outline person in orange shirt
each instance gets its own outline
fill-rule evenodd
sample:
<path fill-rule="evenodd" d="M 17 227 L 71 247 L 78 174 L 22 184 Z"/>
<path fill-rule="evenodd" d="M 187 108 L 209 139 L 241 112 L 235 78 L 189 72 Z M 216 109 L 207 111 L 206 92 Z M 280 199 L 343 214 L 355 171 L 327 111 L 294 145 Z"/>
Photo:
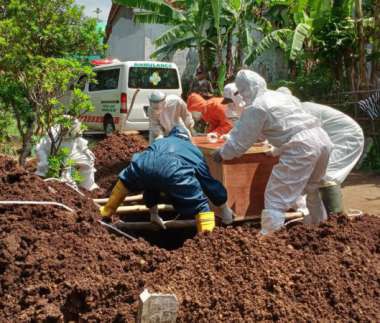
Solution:
<path fill-rule="evenodd" d="M 215 133 L 219 136 L 226 134 L 228 134 L 233 127 L 233 125 L 229 119 L 227 118 L 225 113 L 226 107 L 223 103 L 222 105 L 223 98 L 216 97 L 206 100 L 200 95 L 196 93 L 191 93 L 187 100 L 188 111 L 193 112 L 200 112 L 202 115 L 202 119 L 208 124 L 207 133 Z"/>

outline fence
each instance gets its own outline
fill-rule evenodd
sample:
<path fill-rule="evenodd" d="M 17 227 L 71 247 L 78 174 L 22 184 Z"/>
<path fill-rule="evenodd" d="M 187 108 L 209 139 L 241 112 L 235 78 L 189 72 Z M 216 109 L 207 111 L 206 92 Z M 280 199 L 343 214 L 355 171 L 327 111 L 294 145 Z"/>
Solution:
<path fill-rule="evenodd" d="M 380 92 L 380 89 L 375 89 L 373 90 L 361 91 L 349 92 L 345 92 L 337 93 L 332 96 L 324 97 L 320 97 L 320 100 L 316 100 L 316 102 L 320 102 L 337 109 L 349 115 L 354 119 L 362 126 L 365 136 L 368 137 L 376 138 L 378 143 L 380 140 L 380 117 L 375 118 L 374 120 L 365 112 L 360 109 L 358 102 L 369 97 L 371 95 Z"/>

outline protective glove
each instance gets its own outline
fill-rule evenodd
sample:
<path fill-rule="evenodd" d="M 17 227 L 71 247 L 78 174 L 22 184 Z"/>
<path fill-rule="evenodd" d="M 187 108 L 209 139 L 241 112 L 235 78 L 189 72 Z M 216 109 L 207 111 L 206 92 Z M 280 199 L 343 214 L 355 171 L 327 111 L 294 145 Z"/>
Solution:
<path fill-rule="evenodd" d="M 214 132 L 210 132 L 212 133 L 208 133 L 207 136 L 207 140 L 211 143 L 216 143 L 218 140 L 218 134 Z"/>
<path fill-rule="evenodd" d="M 108 201 L 105 206 L 101 207 L 99 209 L 101 217 L 106 220 L 111 220 L 113 215 L 116 211 L 119 206 L 124 200 L 128 192 L 127 188 L 124 185 L 120 180 L 118 180 L 110 196 Z"/>
<path fill-rule="evenodd" d="M 275 147 L 271 145 L 270 147 L 270 151 L 269 151 L 265 153 L 267 156 L 276 157 L 280 155 L 281 154 L 281 150 L 280 149 Z"/>
<path fill-rule="evenodd" d="M 212 157 L 214 161 L 214 162 L 218 163 L 222 163 L 223 159 L 220 152 L 220 149 L 216 150 L 213 154 L 212 152 Z"/>
<path fill-rule="evenodd" d="M 165 230 L 166 230 L 165 222 L 163 220 L 159 215 L 158 213 L 158 209 L 157 205 L 155 206 L 154 206 L 149 209 L 150 215 L 150 220 L 152 223 L 156 223 L 159 227 Z"/>
<path fill-rule="evenodd" d="M 220 139 L 224 140 L 222 141 L 227 141 L 230 137 L 230 135 L 229 134 L 225 134 L 221 136 Z"/>
<path fill-rule="evenodd" d="M 226 225 L 228 225 L 232 223 L 233 221 L 233 211 L 228 207 L 226 203 L 219 207 L 220 208 L 220 212 L 222 219 L 222 223 Z"/>

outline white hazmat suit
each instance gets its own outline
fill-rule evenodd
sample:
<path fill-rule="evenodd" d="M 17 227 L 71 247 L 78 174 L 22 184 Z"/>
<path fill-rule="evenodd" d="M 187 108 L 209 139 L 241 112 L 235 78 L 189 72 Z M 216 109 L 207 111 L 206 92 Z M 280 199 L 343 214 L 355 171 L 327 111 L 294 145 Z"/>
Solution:
<path fill-rule="evenodd" d="M 95 157 L 91 150 L 88 147 L 88 141 L 81 137 L 81 123 L 75 118 L 73 126 L 67 134 L 63 136 L 62 142 L 59 148 L 68 148 L 69 154 L 67 158 L 73 161 L 75 167 L 77 167 L 82 179 L 78 186 L 90 191 L 98 188 L 98 186 L 95 182 L 94 175 L 96 171 L 95 166 L 94 168 Z M 43 177 L 47 175 L 49 168 L 48 160 L 50 155 L 51 145 L 51 138 L 46 134 L 37 145 L 36 149 L 37 165 L 36 174 Z M 62 178 L 74 184 L 72 179 L 70 170 L 68 169 L 62 173 Z M 59 130 L 59 127 L 54 127 L 52 131 L 54 137 L 57 138 Z"/>
<path fill-rule="evenodd" d="M 310 102 L 303 102 L 302 105 L 305 111 L 311 114 L 319 119 L 322 127 L 329 136 L 333 144 L 333 149 L 331 153 L 324 181 L 329 182 L 333 181 L 338 184 L 342 184 L 358 161 L 363 151 L 364 145 L 364 135 L 360 125 L 347 115 L 337 110 L 327 106 Z"/>
<path fill-rule="evenodd" d="M 150 144 L 156 139 L 168 135 L 174 126 L 181 126 L 188 130 L 191 137 L 190 129 L 194 128 L 194 121 L 191 113 L 188 111 L 186 103 L 177 95 L 167 95 L 163 101 L 155 105 L 151 104 L 149 109 L 150 131 Z"/>
<path fill-rule="evenodd" d="M 261 234 L 267 234 L 279 229 L 284 225 L 285 219 L 284 213 L 290 208 L 294 207 L 299 197 L 303 194 L 308 193 L 307 203 L 312 217 L 321 220 L 326 216 L 321 198 L 319 194 L 319 184 L 325 173 L 332 145 L 330 139 L 320 126 L 319 120 L 303 110 L 298 100 L 288 95 L 268 90 L 264 79 L 257 73 L 247 70 L 242 70 L 238 73 L 235 81 L 240 94 L 247 105 L 238 123 L 230 133 L 230 137 L 218 154 L 226 161 L 240 156 L 252 146 L 261 133 L 273 146 L 278 148 L 280 156 L 279 163 L 274 167 L 265 191 L 265 208 L 262 212 L 261 227 Z"/>

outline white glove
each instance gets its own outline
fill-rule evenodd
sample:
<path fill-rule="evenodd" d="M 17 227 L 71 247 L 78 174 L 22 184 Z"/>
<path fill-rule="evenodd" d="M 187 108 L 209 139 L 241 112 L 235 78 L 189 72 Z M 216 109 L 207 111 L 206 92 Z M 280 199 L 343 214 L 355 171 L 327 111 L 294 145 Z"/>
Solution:
<path fill-rule="evenodd" d="M 160 217 L 158 213 L 158 209 L 157 205 L 152 207 L 151 207 L 149 211 L 150 213 L 150 220 L 151 222 L 156 224 L 161 228 L 165 230 L 166 228 L 165 223 L 161 217 Z"/>
<path fill-rule="evenodd" d="M 229 134 L 225 134 L 221 136 L 220 139 L 224 140 L 222 141 L 227 141 L 230 137 L 230 135 Z"/>
<path fill-rule="evenodd" d="M 218 134 L 214 132 L 209 133 L 207 134 L 207 138 L 210 143 L 216 143 L 218 140 Z"/>
<path fill-rule="evenodd" d="M 280 155 L 281 154 L 281 150 L 280 149 L 275 147 L 271 145 L 270 147 L 270 151 L 266 152 L 265 154 L 268 156 L 276 157 Z"/>
<path fill-rule="evenodd" d="M 233 211 L 228 207 L 226 203 L 219 207 L 220 208 L 220 212 L 222 219 L 222 223 L 226 225 L 227 225 L 231 224 L 234 220 L 233 215 Z"/>

